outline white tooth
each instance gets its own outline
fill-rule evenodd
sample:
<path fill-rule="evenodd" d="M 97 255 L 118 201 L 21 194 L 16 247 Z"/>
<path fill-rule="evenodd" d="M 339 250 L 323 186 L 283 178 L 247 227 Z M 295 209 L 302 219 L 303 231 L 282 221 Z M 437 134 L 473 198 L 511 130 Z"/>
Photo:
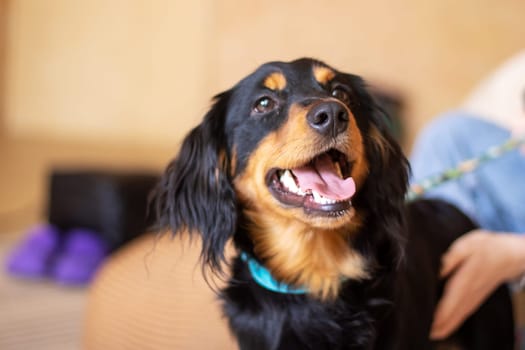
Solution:
<path fill-rule="evenodd" d="M 304 191 L 298 186 L 297 187 L 297 194 L 302 195 L 300 196 L 304 196 L 308 194 L 308 193 Z"/>
<path fill-rule="evenodd" d="M 312 194 L 314 201 L 318 203 L 323 204 L 322 202 L 322 198 L 323 199 L 321 195 L 315 191 L 312 190 Z"/>
<path fill-rule="evenodd" d="M 311 193 L 315 202 L 321 204 L 334 204 L 338 201 L 336 200 L 325 197 L 314 191 L 311 191 Z"/>
<path fill-rule="evenodd" d="M 298 193 L 299 189 L 296 184 L 294 179 L 293 176 L 289 170 L 285 170 L 281 177 L 280 176 L 280 180 L 286 188 L 290 191 L 294 193 Z"/>

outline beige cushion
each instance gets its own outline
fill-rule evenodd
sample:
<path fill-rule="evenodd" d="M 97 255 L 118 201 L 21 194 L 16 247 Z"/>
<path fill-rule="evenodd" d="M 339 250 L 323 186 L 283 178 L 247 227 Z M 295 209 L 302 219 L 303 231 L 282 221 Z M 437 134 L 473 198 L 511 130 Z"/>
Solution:
<path fill-rule="evenodd" d="M 222 318 L 219 305 L 216 296 L 202 278 L 200 267 L 197 263 L 200 247 L 196 240 L 190 247 L 185 239 L 172 239 L 167 236 L 157 241 L 154 235 L 145 235 L 132 242 L 114 254 L 100 270 L 89 294 L 83 341 L 84 348 L 89 350 L 108 349 L 115 350 L 180 349 L 189 350 L 237 349 L 227 328 L 226 320 Z"/>

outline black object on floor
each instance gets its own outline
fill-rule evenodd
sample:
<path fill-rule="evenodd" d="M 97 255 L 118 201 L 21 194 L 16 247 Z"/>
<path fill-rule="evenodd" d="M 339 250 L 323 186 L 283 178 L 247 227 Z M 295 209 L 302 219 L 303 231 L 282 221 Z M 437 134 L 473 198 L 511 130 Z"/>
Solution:
<path fill-rule="evenodd" d="M 48 222 L 63 232 L 80 227 L 98 232 L 108 245 L 113 250 L 146 231 L 153 222 L 153 215 L 148 216 L 147 211 L 148 195 L 160 177 L 156 174 L 144 173 L 123 173 L 93 170 L 79 171 L 61 170 L 52 172 L 50 176 L 48 208 Z"/>

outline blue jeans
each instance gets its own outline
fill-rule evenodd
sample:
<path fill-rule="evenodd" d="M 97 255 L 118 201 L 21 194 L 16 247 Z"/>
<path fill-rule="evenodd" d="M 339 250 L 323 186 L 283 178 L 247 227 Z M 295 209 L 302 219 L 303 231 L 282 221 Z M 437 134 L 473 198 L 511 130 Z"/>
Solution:
<path fill-rule="evenodd" d="M 489 230 L 525 233 L 525 155 L 515 150 L 485 164 L 473 172 L 465 175 L 459 179 L 440 185 L 427 193 L 425 197 L 442 199 L 455 205 L 481 227 Z M 412 173 L 412 181 L 416 183 L 428 176 L 436 174 L 453 167 L 465 160 L 478 156 L 486 151 L 489 147 L 501 144 L 510 137 L 510 132 L 494 124 L 460 112 L 451 112 L 437 119 L 424 129 L 415 143 L 411 159 Z"/>

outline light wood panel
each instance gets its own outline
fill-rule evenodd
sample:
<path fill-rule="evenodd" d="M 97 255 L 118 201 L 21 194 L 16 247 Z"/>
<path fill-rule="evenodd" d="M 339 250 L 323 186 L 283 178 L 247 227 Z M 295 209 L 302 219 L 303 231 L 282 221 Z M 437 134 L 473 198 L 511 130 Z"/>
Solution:
<path fill-rule="evenodd" d="M 430 1 L 407 0 L 385 1 L 335 0 L 323 2 L 294 0 L 283 1 L 275 0 L 254 3 L 234 0 L 223 0 L 218 10 L 218 42 L 220 69 L 218 79 L 220 85 L 227 86 L 265 60 L 283 59 L 287 60 L 302 56 L 311 56 L 325 60 L 341 69 L 363 75 L 373 82 L 400 89 L 407 99 L 408 115 L 407 122 L 409 143 L 420 128 L 438 113 L 456 107 L 478 81 L 504 60 L 525 46 L 525 27 L 522 23 L 525 12 L 525 1 L 516 0 L 502 1 L 492 0 L 480 1 L 474 0 L 456 1 L 452 0 Z"/>
<path fill-rule="evenodd" d="M 525 28 L 522 24 L 525 2 L 518 0 L 419 1 L 415 0 L 380 1 L 336 0 L 321 3 L 301 0 L 250 2 L 235 0 L 212 1 L 122 0 L 111 1 L 53 0 L 45 1 L 19 0 L 10 2 L 9 10 L 5 105 L 7 128 L 10 134 L 64 139 L 109 140 L 125 143 L 148 143 L 175 144 L 205 113 L 211 95 L 232 85 L 262 62 L 269 60 L 287 60 L 302 56 L 312 56 L 325 60 L 339 68 L 364 75 L 374 82 L 401 89 L 408 101 L 408 128 L 410 141 L 423 124 L 440 112 L 455 106 L 482 77 L 503 60 L 525 46 Z"/>
<path fill-rule="evenodd" d="M 208 44 L 213 31 L 209 28 L 211 15 L 211 0 L 188 1 L 150 0 L 119 0 L 113 1 L 51 0 L 47 1 L 17 0 L 10 3 L 7 61 L 6 119 L 9 134 L 72 140 L 109 140 L 124 143 L 176 143 L 187 129 L 199 119 L 207 104 L 211 91 L 206 90 L 208 83 Z"/>

